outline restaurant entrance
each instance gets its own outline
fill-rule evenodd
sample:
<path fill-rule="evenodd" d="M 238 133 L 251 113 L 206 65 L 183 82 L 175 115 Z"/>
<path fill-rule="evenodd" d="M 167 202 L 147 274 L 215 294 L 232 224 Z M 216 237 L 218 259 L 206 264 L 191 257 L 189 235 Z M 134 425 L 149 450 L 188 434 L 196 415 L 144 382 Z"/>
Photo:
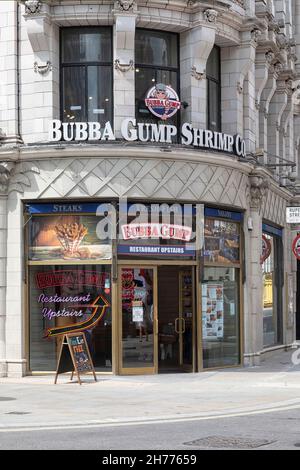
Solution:
<path fill-rule="evenodd" d="M 193 266 L 160 265 L 156 266 L 136 265 L 138 266 L 122 266 L 119 271 L 121 282 L 121 288 L 119 294 L 121 314 L 120 336 L 121 340 L 120 351 L 120 374 L 151 374 L 167 372 L 178 372 L 182 371 L 191 372 L 195 371 L 195 275 Z"/>
<path fill-rule="evenodd" d="M 192 267 L 164 266 L 159 266 L 158 271 L 158 372 L 166 372 L 193 371 L 194 367 L 193 361 L 194 327 L 194 314 L 195 310 L 194 287 L 194 275 Z"/>

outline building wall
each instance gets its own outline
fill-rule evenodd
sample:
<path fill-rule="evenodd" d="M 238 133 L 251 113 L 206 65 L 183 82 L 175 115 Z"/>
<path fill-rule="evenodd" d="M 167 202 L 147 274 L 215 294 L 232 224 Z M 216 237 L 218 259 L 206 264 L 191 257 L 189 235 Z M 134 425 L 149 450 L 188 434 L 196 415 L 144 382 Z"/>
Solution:
<path fill-rule="evenodd" d="M 1 215 L 3 221 L 0 244 L 1 275 L 0 296 L 0 374 L 19 375 L 25 372 L 26 359 L 25 340 L 23 234 L 22 199 L 40 200 L 58 198 L 113 198 L 123 196 L 133 198 L 202 202 L 245 211 L 246 282 L 244 286 L 244 311 L 245 363 L 252 364 L 258 362 L 263 347 L 262 276 L 260 263 L 262 219 L 284 228 L 285 273 L 295 272 L 295 262 L 291 256 L 290 246 L 292 235 L 285 223 L 285 208 L 292 200 L 290 173 L 297 176 L 299 144 L 298 130 L 300 113 L 296 54 L 300 55 L 300 14 L 296 1 L 250 0 L 221 1 L 211 9 L 203 2 L 180 0 L 96 1 L 35 1 L 19 3 L 12 1 L 0 1 L 0 46 L 2 53 L 0 60 L 0 163 Z M 51 119 L 59 118 L 59 27 L 84 25 L 111 25 L 113 29 L 114 60 L 126 66 L 124 72 L 116 65 L 114 69 L 114 124 L 116 135 L 120 136 L 120 124 L 124 117 L 134 117 L 134 66 L 134 40 L 136 27 L 172 31 L 180 33 L 181 100 L 189 102 L 189 107 L 182 111 L 182 122 L 188 121 L 195 127 L 206 128 L 207 86 L 205 76 L 207 58 L 215 43 L 221 50 L 221 76 L 222 92 L 221 111 L 223 132 L 243 134 L 247 145 L 247 162 L 241 162 L 225 155 L 179 148 L 165 153 L 154 147 L 100 145 L 48 146 L 48 126 Z M 290 345 L 294 339 L 294 324 L 284 322 L 284 345 Z M 248 229 L 249 218 L 253 224 L 253 230 Z M 282 166 L 292 161 L 296 166 Z"/>

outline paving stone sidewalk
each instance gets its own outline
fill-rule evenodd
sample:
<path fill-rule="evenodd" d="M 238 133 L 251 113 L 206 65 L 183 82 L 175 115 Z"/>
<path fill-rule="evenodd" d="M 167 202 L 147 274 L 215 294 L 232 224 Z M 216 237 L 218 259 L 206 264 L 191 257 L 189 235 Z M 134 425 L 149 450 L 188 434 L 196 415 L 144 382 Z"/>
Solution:
<path fill-rule="evenodd" d="M 71 382 L 68 375 L 59 376 L 58 384 L 54 386 L 54 376 L 36 376 L 14 379 L 0 378 L 0 430 L 19 427 L 64 426 L 141 422 L 152 420 L 208 419 L 221 416 L 262 412 L 278 409 L 300 408 L 300 365 L 294 365 L 291 359 L 294 350 L 286 352 L 279 352 L 264 361 L 260 367 L 230 369 L 193 374 L 166 374 L 162 375 L 125 377 L 115 376 L 98 376 L 98 383 L 94 382 L 92 376 L 84 376 L 82 387 L 75 381 Z"/>

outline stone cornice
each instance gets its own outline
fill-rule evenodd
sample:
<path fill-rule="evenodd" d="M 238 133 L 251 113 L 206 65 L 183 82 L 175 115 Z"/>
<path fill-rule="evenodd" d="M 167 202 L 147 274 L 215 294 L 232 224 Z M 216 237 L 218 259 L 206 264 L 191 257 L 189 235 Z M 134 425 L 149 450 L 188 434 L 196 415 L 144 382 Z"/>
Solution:
<path fill-rule="evenodd" d="M 128 158 L 137 159 L 150 158 L 164 160 L 182 161 L 208 163 L 217 166 L 232 168 L 239 170 L 243 173 L 248 174 L 254 169 L 251 163 L 241 161 L 234 157 L 230 157 L 225 154 L 217 152 L 202 151 L 197 149 L 190 149 L 179 146 L 172 147 L 168 146 L 132 145 L 125 143 L 115 144 L 85 145 L 78 144 L 74 145 L 62 144 L 61 145 L 47 146 L 24 146 L 2 149 L 0 151 L 0 160 L 6 160 L 22 162 L 31 161 L 45 160 L 53 158 L 67 158 L 74 157 L 74 159 L 87 158 Z"/>

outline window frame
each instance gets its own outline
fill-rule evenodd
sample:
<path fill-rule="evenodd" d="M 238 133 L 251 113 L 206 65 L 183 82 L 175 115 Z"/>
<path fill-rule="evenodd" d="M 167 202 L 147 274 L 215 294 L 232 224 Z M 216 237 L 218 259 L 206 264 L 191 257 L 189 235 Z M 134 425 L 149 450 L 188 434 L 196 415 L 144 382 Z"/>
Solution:
<path fill-rule="evenodd" d="M 64 91 L 63 88 L 63 69 L 71 67 L 84 67 L 85 73 L 85 90 L 87 90 L 88 79 L 88 75 L 87 71 L 88 67 L 102 67 L 111 67 L 111 124 L 113 128 L 114 118 L 114 89 L 113 56 L 113 28 L 109 26 L 91 25 L 89 26 L 80 26 L 60 27 L 59 32 L 59 93 L 60 91 L 59 104 L 60 108 L 59 112 L 60 120 L 63 122 L 67 122 L 69 121 L 64 121 L 63 108 Z M 83 62 L 62 62 L 63 32 L 65 30 L 73 30 L 88 29 L 86 28 L 102 29 L 106 29 L 110 31 L 111 49 L 112 52 L 111 57 L 111 62 L 104 61 L 102 62 L 93 61 Z M 85 122 L 89 122 L 87 114 L 88 106 L 88 93 L 85 96 Z"/>
<path fill-rule="evenodd" d="M 148 28 L 136 28 L 136 32 L 138 31 L 159 32 L 163 34 L 167 34 L 172 35 L 176 37 L 176 41 L 177 67 L 167 66 L 157 66 L 154 64 L 144 64 L 135 62 L 135 78 L 136 76 L 136 69 L 155 69 L 155 75 L 157 78 L 157 71 L 162 71 L 173 72 L 177 74 L 177 78 L 176 83 L 177 88 L 176 91 L 180 99 L 181 92 L 180 87 L 180 34 L 172 31 L 166 31 L 158 29 Z M 135 80 L 135 116 L 137 120 L 144 119 L 138 115 L 137 99 L 136 92 L 136 77 Z M 181 123 L 181 115 L 180 111 L 175 114 L 176 125 L 177 129 L 180 129 Z M 156 122 L 161 121 L 157 117 L 150 113 L 152 119 Z M 136 46 L 135 49 L 136 52 Z"/>
<path fill-rule="evenodd" d="M 273 311 L 272 316 L 276 321 L 276 336 L 274 344 L 265 344 L 264 337 L 264 330 L 263 333 L 263 349 L 266 349 L 282 345 L 284 341 L 284 289 L 285 282 L 284 273 L 284 253 L 283 238 L 284 236 L 283 229 L 278 228 L 263 220 L 262 227 L 262 234 L 273 238 L 273 271 L 274 275 L 273 296 Z"/>
<path fill-rule="evenodd" d="M 218 66 L 219 74 L 218 79 L 210 75 L 206 71 L 207 97 L 207 110 L 206 115 L 207 125 L 207 129 L 218 132 L 222 132 L 221 108 L 221 51 L 220 47 L 215 44 L 212 49 L 211 54 L 214 48 L 218 51 Z M 217 95 L 218 108 L 217 117 L 218 121 L 216 125 L 216 129 L 211 129 L 209 124 L 210 122 L 210 105 L 209 107 L 210 99 L 209 100 L 210 92 L 210 85 L 211 81 L 217 85 L 217 89 L 218 97 Z"/>

